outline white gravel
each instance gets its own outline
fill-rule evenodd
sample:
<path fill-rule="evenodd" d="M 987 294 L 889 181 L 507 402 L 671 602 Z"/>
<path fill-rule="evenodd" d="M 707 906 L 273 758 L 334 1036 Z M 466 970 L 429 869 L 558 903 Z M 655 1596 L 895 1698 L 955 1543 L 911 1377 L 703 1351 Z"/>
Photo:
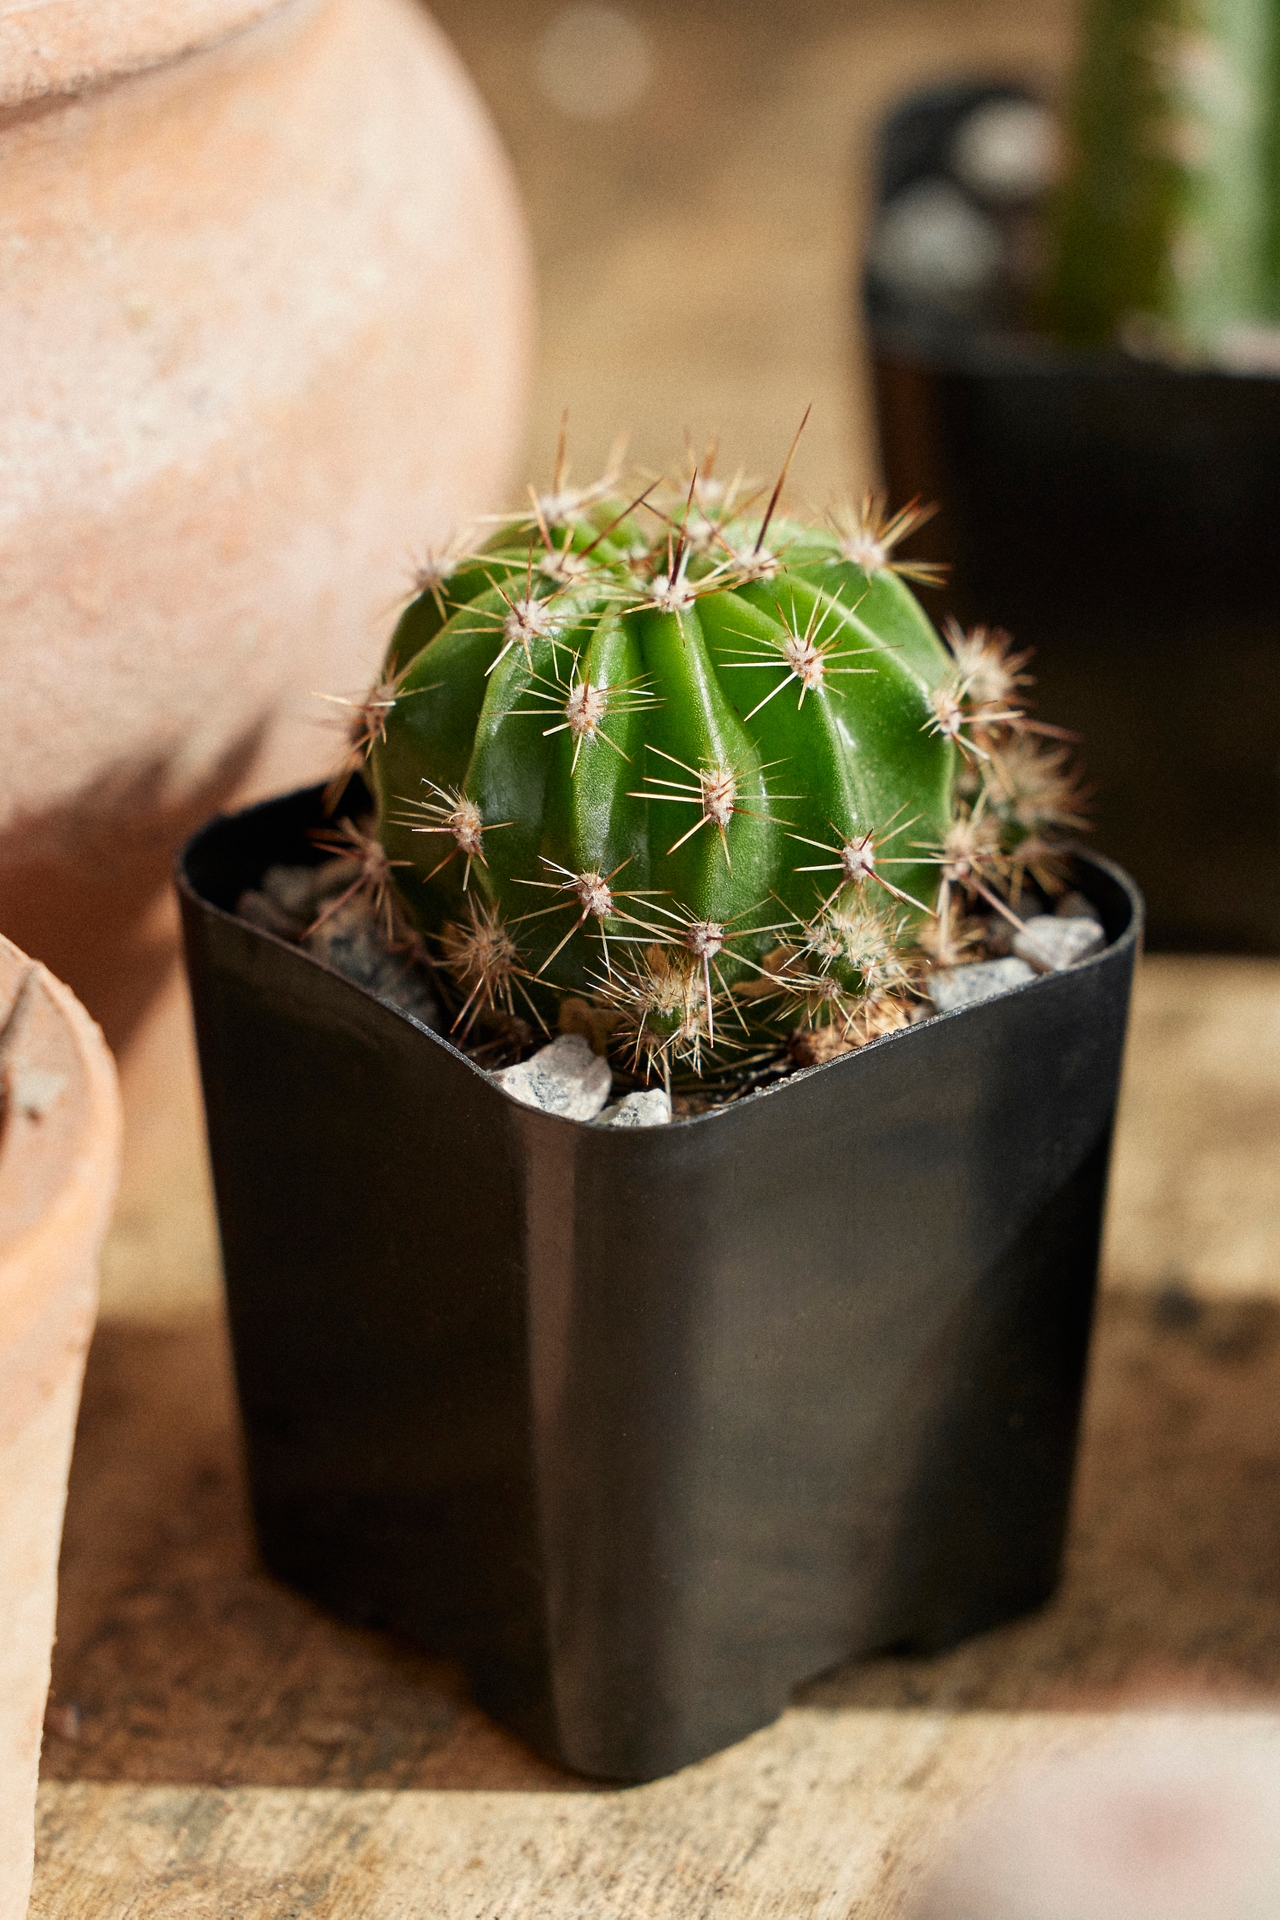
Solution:
<path fill-rule="evenodd" d="M 491 1078 L 511 1096 L 525 1105 L 564 1117 L 585 1121 L 594 1120 L 608 1102 L 612 1088 L 612 1076 L 608 1061 L 595 1054 L 581 1034 L 562 1035 L 525 1061 L 493 1072 Z"/>
<path fill-rule="evenodd" d="M 936 1010 L 944 1012 L 992 999 L 1036 977 L 1032 968 L 1024 959 L 1010 956 L 936 971 L 928 976 L 927 987 Z"/>
<path fill-rule="evenodd" d="M 364 899 L 356 897 L 335 908 L 310 929 L 302 943 L 305 949 L 394 1009 L 412 1015 L 433 1028 L 439 1025 L 439 1011 L 422 974 L 402 957 L 390 953 Z"/>
<path fill-rule="evenodd" d="M 672 1120 L 672 1112 L 669 1097 L 663 1088 L 632 1092 L 620 1101 L 608 1106 L 600 1116 L 595 1124 L 620 1127 L 644 1127 L 665 1124 Z"/>
<path fill-rule="evenodd" d="M 1014 954 L 1028 962 L 1038 973 L 1062 970 L 1098 951 L 1105 942 L 1104 930 L 1097 920 L 1083 915 L 1061 916 L 1040 915 L 1032 917 L 1025 922 L 1023 931 L 1016 934 L 1012 943 Z"/>

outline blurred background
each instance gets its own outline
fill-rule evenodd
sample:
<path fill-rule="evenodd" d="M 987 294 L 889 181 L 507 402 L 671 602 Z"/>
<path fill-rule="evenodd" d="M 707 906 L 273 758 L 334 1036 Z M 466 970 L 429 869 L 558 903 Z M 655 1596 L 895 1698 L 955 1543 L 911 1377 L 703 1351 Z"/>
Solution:
<path fill-rule="evenodd" d="M 562 409 L 570 409 L 570 453 L 580 477 L 600 466 L 618 432 L 628 430 L 637 463 L 666 466 L 687 428 L 698 451 L 717 433 L 726 468 L 774 473 L 808 404 L 814 408 L 793 472 L 797 493 L 819 507 L 876 479 L 875 434 L 858 290 L 862 242 L 872 208 L 876 127 L 905 92 L 974 74 L 1058 92 L 1069 64 L 1075 8 L 1060 0 L 802 0 L 640 0 L 624 6 L 558 5 L 552 0 L 444 0 L 433 9 L 478 84 L 513 156 L 532 231 L 540 288 L 540 328 L 526 448 L 527 471 L 542 477 L 550 467 Z"/>
<path fill-rule="evenodd" d="M 1080 10 L 1065 0 L 795 0 L 785 5 L 635 0 L 623 5 L 443 1 L 434 9 L 490 107 L 514 161 L 530 222 L 539 282 L 540 324 L 523 475 L 548 479 L 563 410 L 576 477 L 592 478 L 622 431 L 640 468 L 668 468 L 685 435 L 700 456 L 717 434 L 722 471 L 773 476 L 808 405 L 813 410 L 791 474 L 795 499 L 816 511 L 884 481 L 875 419 L 878 380 L 892 506 L 918 493 L 943 509 L 908 550 L 954 565 L 947 589 L 924 597 L 930 615 L 1006 625 L 1032 650 L 1039 715 L 1080 732 L 1094 790 L 1094 844 L 1133 872 L 1148 897 L 1148 946 L 1179 951 L 1280 951 L 1280 655 L 1264 501 L 1276 483 L 1277 381 L 1123 359 L 1056 358 L 1040 333 L 1024 385 L 1025 320 L 998 339 L 999 310 L 948 315 L 945 286 L 921 288 L 905 334 L 883 313 L 876 370 L 863 319 L 862 263 L 875 222 L 885 123 L 933 89 L 1004 88 L 1061 106 L 1074 64 Z M 943 161 L 912 216 L 911 268 L 972 275 L 1011 210 L 960 202 Z M 1032 281 L 1045 263 L 1045 232 L 1028 209 L 1004 233 Z M 930 175 L 923 124 L 899 129 L 893 168 Z M 888 219 L 870 250 L 873 263 L 887 262 Z"/>

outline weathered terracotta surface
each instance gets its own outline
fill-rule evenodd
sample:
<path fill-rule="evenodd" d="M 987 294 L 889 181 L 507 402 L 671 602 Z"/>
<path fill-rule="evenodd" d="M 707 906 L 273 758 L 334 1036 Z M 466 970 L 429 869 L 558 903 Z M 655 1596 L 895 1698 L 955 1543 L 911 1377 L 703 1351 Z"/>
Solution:
<path fill-rule="evenodd" d="M 349 693 L 366 681 L 411 561 L 503 490 L 521 421 L 528 298 L 524 240 L 506 162 L 464 74 L 426 14 L 406 0 L 0 0 L 0 557 L 0 927 L 79 990 L 117 1045 L 128 1040 L 174 953 L 166 874 L 172 847 L 198 819 L 236 795 L 288 785 L 325 767 L 337 745 L 314 690 Z"/>
<path fill-rule="evenodd" d="M 55 1614 L 57 1561 L 67 1477 L 84 1363 L 96 1311 L 98 1254 L 115 1190 L 120 1148 L 120 1117 L 114 1070 L 101 1034 L 66 988 L 0 938 L 0 1390 L 0 1920 L 23 1920 L 31 1876 L 35 1789 Z"/>

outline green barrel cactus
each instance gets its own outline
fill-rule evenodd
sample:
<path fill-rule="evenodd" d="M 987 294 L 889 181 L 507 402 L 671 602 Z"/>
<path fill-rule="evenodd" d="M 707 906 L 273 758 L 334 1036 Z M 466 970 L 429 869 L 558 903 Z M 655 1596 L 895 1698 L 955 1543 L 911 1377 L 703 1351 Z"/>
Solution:
<path fill-rule="evenodd" d="M 936 936 L 939 895 L 993 893 L 1039 856 L 1035 799 L 987 793 L 998 734 L 1016 720 L 1021 660 L 979 634 L 943 643 L 902 576 L 931 577 L 931 569 L 894 562 L 893 545 L 923 517 L 912 508 L 887 522 L 870 497 L 859 514 L 806 526 L 779 513 L 781 479 L 767 502 L 698 472 L 680 493 L 651 488 L 629 503 L 559 484 L 470 553 L 428 570 L 393 634 L 381 682 L 362 705 L 357 758 L 368 757 L 384 880 L 393 884 L 408 920 L 456 985 L 459 1027 L 506 1013 L 552 1025 L 566 996 L 591 1005 L 642 1073 L 801 1031 L 845 1042 L 903 1022 L 914 953 Z M 959 767 L 978 768 L 978 796 L 957 794 Z"/>
<path fill-rule="evenodd" d="M 1256 359 L 1280 319 L 1280 10 L 1273 0 L 1091 0 L 1085 16 L 1084 46 L 1070 110 L 1068 171 L 1058 202 L 1047 317 L 1060 336 L 1083 345 L 1103 345 L 1117 338 L 1137 352 L 1178 360 L 1244 364 Z"/>

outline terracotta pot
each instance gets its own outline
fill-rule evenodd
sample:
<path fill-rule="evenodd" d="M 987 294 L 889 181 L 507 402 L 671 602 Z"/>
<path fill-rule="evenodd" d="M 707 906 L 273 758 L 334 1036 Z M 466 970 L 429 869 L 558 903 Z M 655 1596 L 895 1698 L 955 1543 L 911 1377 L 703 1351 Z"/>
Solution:
<path fill-rule="evenodd" d="M 85 1356 L 95 1317 L 98 1251 L 108 1220 L 118 1171 L 120 1120 L 114 1070 L 101 1034 L 68 990 L 6 940 L 0 939 L 0 1083 L 5 1097 L 0 1127 L 0 1920 L 24 1920 L 31 1880 L 35 1789 L 55 1616 L 57 1559 L 68 1470 Z"/>
<path fill-rule="evenodd" d="M 518 436 L 526 354 L 528 265 L 508 166 L 465 75 L 425 12 L 400 0 L 120 0 L 0 6 L 0 280 L 0 714 L 0 927 L 74 985 L 119 1047 L 138 1023 L 176 950 L 166 887 L 171 850 L 213 806 L 316 776 L 337 750 L 314 690 L 347 693 L 366 683 L 386 630 L 388 606 L 412 561 L 504 488 Z"/>

